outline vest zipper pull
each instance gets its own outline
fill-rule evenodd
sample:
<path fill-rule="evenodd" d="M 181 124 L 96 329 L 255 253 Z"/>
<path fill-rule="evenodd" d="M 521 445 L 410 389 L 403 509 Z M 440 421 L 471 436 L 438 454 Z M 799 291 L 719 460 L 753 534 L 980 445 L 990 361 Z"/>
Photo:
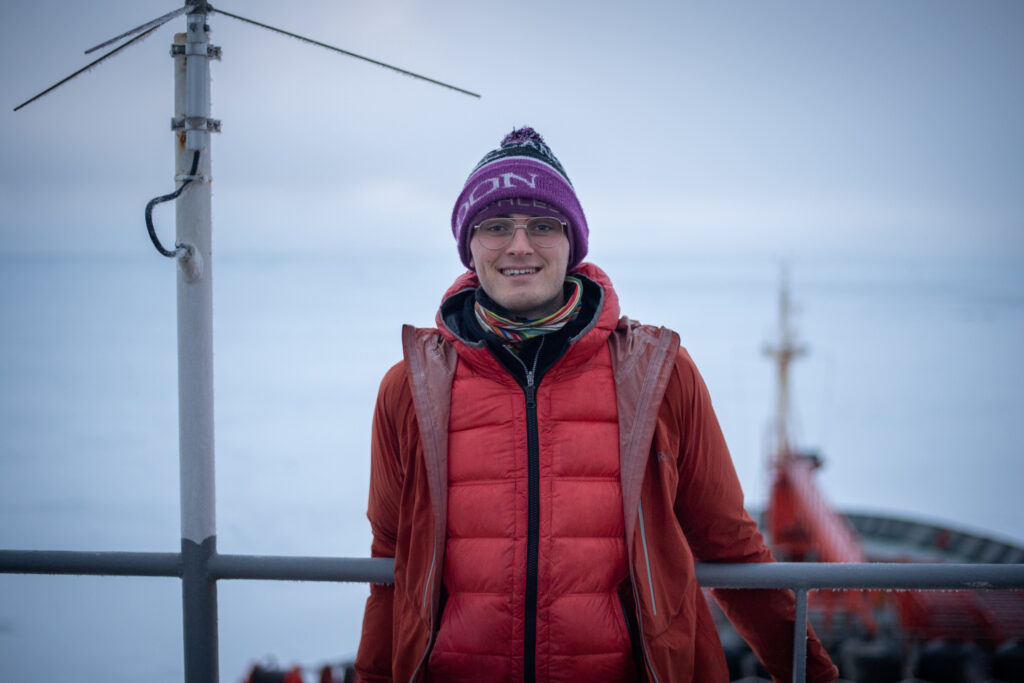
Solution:
<path fill-rule="evenodd" d="M 536 407 L 535 394 L 536 396 L 536 388 L 534 383 L 535 379 L 535 375 L 540 355 L 546 338 L 542 336 L 533 360 L 532 368 L 526 369 L 525 364 L 522 365 L 526 371 L 526 378 L 527 382 L 526 393 L 526 403 L 528 408 L 532 409 Z"/>
<path fill-rule="evenodd" d="M 534 370 L 528 370 L 526 376 L 527 381 L 526 392 L 526 404 L 528 408 L 534 408 L 536 404 L 535 399 L 535 393 L 536 389 L 534 383 Z"/>

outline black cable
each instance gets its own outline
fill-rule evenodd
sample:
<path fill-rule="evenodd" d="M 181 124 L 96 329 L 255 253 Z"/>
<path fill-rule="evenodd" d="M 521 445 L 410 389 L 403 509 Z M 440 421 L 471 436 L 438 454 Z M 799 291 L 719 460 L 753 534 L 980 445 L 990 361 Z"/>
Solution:
<path fill-rule="evenodd" d="M 162 255 L 172 258 L 176 256 L 176 252 L 165 249 L 162 245 L 155 231 L 152 218 L 152 212 L 155 205 L 178 198 L 187 185 L 192 182 L 197 172 L 199 163 L 200 152 L 196 150 L 193 157 L 192 166 L 189 175 L 175 192 L 154 198 L 147 203 L 145 210 L 145 219 L 149 235 L 155 247 Z"/>

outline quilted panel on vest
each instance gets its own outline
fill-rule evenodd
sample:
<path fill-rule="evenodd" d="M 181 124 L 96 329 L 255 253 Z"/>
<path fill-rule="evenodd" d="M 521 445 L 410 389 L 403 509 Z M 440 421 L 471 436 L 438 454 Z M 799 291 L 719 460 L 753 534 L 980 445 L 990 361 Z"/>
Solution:
<path fill-rule="evenodd" d="M 537 396 L 540 487 L 536 671 L 538 681 L 624 681 L 633 675 L 630 643 L 616 589 L 628 574 L 619 476 L 617 416 L 610 362 L 605 351 L 581 372 L 559 374 L 557 365 L 539 385 Z M 448 598 L 429 666 L 430 680 L 522 681 L 525 605 L 528 486 L 526 411 L 523 389 L 473 372 L 466 364 L 459 363 L 453 387 L 449 437 L 448 537 L 443 575 Z"/>

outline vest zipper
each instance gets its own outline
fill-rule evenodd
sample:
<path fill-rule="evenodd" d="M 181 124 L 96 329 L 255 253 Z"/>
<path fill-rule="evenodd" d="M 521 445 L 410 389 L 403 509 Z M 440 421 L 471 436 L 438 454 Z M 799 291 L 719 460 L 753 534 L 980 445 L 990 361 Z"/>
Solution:
<path fill-rule="evenodd" d="M 536 679 L 536 633 L 537 629 L 539 526 L 540 509 L 539 492 L 539 445 L 535 375 L 544 342 L 543 337 L 538 346 L 532 365 L 529 369 L 519 356 L 513 353 L 525 371 L 526 381 L 524 388 L 526 412 L 528 457 L 528 513 L 524 635 L 524 683 L 534 683 Z"/>

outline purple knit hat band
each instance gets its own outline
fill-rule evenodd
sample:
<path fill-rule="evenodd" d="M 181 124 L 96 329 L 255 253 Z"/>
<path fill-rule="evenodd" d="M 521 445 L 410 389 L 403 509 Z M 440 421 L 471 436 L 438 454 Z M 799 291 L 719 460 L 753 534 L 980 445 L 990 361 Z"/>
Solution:
<path fill-rule="evenodd" d="M 476 218 L 497 202 L 508 199 L 537 200 L 551 207 L 567 221 L 571 249 L 568 266 L 570 271 L 582 261 L 587 252 L 589 232 L 584 214 L 570 181 L 560 163 L 537 133 L 532 128 L 521 128 L 506 136 L 499 148 L 487 154 L 472 172 L 454 206 L 451 221 L 461 260 L 468 268 L 471 256 L 469 246 L 473 225 L 479 222 Z M 508 209 L 506 213 L 532 213 L 532 211 Z"/>
<path fill-rule="evenodd" d="M 540 200 L 520 197 L 503 199 L 489 203 L 483 207 L 466 222 L 470 228 L 489 218 L 510 214 L 521 214 L 529 216 L 551 216 L 568 223 L 569 219 L 556 207 Z"/>

